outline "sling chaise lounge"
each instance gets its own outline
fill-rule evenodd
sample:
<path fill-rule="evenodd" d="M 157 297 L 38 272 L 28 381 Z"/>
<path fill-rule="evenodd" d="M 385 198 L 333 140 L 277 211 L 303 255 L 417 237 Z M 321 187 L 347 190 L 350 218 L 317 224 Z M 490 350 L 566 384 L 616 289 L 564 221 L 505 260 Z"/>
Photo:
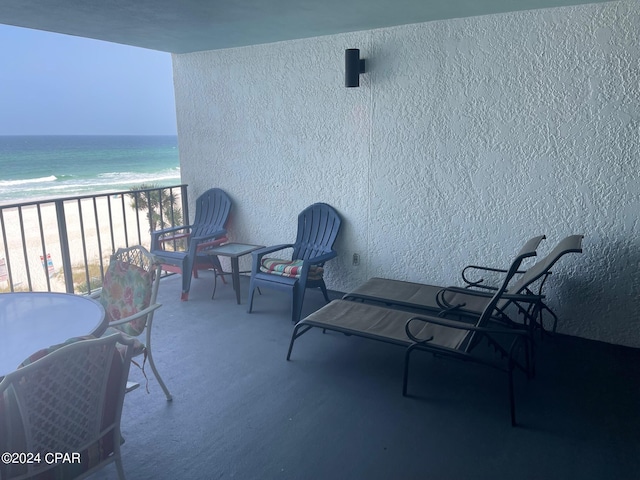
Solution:
<path fill-rule="evenodd" d="M 506 273 L 502 284 L 495 292 L 475 323 L 467 323 L 434 316 L 418 316 L 414 313 L 401 310 L 396 310 L 364 303 L 341 300 L 334 301 L 297 323 L 294 329 L 287 356 L 289 361 L 295 340 L 314 327 L 367 338 L 406 347 L 403 388 L 403 395 L 406 395 L 410 355 L 415 350 L 427 351 L 442 356 L 448 356 L 489 366 L 507 372 L 509 381 L 509 394 L 512 425 L 515 425 L 515 403 L 513 389 L 513 370 L 518 367 L 529 376 L 531 372 L 529 361 L 530 347 L 530 338 L 527 332 L 521 329 L 503 328 L 488 328 L 487 325 L 497 305 L 523 260 L 536 255 L 535 248 L 541 239 L 535 238 L 526 243 Z M 477 347 L 484 338 L 495 348 L 498 355 L 487 358 L 486 353 Z M 524 358 L 516 358 L 523 350 Z M 505 337 L 510 338 L 509 342 L 505 343 Z M 532 298 L 534 305 L 537 299 Z"/>
<path fill-rule="evenodd" d="M 462 272 L 465 287 L 445 287 L 373 277 L 353 291 L 346 294 L 343 299 L 382 304 L 386 306 L 421 310 L 442 315 L 454 313 L 464 316 L 476 316 L 481 313 L 491 299 L 496 288 L 485 284 L 484 279 L 473 280 L 469 278 L 469 272 L 480 271 L 505 274 L 507 270 L 471 265 L 464 268 Z M 525 271 L 518 271 L 520 275 L 498 302 L 494 317 L 512 325 L 514 321 L 508 314 L 507 308 L 515 305 L 515 310 L 523 315 L 524 323 L 533 326 L 537 325 L 543 328 L 542 313 L 546 310 L 553 318 L 552 332 L 556 330 L 557 316 L 543 301 L 542 290 L 547 278 L 552 274 L 551 269 L 562 256 L 570 252 L 582 253 L 582 235 L 571 235 L 562 240 L 550 253 Z M 536 315 L 532 315 L 534 307 L 527 295 L 536 295 L 540 297 L 536 310 Z M 531 240 L 540 242 L 545 236 L 539 236 Z"/>

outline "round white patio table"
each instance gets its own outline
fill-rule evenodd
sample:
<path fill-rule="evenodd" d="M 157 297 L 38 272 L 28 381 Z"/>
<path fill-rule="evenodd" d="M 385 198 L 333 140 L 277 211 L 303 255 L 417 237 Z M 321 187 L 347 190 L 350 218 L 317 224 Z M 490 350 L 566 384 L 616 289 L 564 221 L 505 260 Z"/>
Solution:
<path fill-rule="evenodd" d="M 88 297 L 65 293 L 43 292 L 0 293 L 0 378 L 14 370 L 27 358 L 38 350 L 63 342 L 72 337 L 91 335 L 100 336 L 106 329 L 105 311 L 100 303 Z"/>

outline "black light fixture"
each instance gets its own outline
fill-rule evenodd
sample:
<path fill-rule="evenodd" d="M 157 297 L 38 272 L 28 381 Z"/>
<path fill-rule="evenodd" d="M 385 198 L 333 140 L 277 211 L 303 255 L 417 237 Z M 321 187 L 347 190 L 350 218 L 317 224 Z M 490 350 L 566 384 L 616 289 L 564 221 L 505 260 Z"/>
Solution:
<path fill-rule="evenodd" d="M 360 49 L 345 49 L 345 87 L 359 87 L 359 76 L 361 73 L 365 73 L 365 60 L 360 58 Z"/>

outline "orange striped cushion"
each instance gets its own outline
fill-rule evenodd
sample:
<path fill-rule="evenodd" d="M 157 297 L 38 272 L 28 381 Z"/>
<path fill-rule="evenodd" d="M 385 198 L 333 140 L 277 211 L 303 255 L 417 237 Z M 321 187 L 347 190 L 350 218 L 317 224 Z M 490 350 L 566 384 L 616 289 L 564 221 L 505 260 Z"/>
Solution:
<path fill-rule="evenodd" d="M 302 270 L 303 260 L 286 260 L 266 257 L 268 258 L 263 258 L 260 269 L 262 272 L 272 274 L 293 278 L 299 278 Z M 307 280 L 320 280 L 323 275 L 323 267 L 312 265 L 309 270 Z"/>

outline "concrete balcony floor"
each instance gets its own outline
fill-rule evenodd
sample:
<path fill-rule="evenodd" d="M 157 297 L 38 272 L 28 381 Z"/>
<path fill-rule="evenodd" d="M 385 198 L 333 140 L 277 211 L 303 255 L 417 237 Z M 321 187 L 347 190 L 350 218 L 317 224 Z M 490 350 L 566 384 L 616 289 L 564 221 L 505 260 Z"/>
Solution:
<path fill-rule="evenodd" d="M 311 331 L 296 341 L 291 362 L 285 360 L 292 330 L 287 297 L 280 292 L 266 291 L 256 299 L 253 314 L 246 314 L 248 278 L 242 278 L 243 304 L 237 306 L 231 285 L 219 285 L 215 300 L 211 300 L 213 273 L 206 272 L 193 281 L 189 302 L 180 302 L 180 275 L 162 279 L 159 298 L 163 306 L 155 315 L 153 340 L 156 363 L 175 399 L 168 403 L 149 368 L 149 394 L 145 393 L 143 374 L 133 365 L 130 377 L 144 385 L 126 396 L 122 421 L 124 469 L 128 479 L 381 479 L 640 479 L 640 350 L 558 335 L 538 343 L 537 377 L 529 382 L 522 374 L 516 374 L 517 428 L 510 427 L 506 375 L 496 370 L 418 353 L 413 358 L 408 398 L 401 396 L 403 348 L 339 334 Z M 302 316 L 325 304 L 319 291 L 308 291 Z M 90 478 L 103 479 L 117 478 L 115 465 L 110 465 Z"/>

